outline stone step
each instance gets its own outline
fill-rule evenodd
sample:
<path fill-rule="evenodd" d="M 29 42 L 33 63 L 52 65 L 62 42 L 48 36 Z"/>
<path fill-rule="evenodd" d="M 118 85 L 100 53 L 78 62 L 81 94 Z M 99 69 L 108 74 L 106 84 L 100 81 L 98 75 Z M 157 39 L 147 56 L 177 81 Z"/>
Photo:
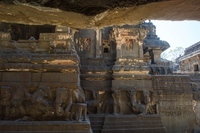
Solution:
<path fill-rule="evenodd" d="M 133 119 L 131 122 L 131 120 L 127 121 L 129 120 L 125 121 L 110 121 L 112 120 L 108 121 L 105 121 L 104 124 L 114 124 L 112 123 L 116 124 L 120 122 L 121 123 L 125 123 L 123 124 L 129 123 L 137 125 L 144 124 L 148 124 L 146 125 L 154 123 L 152 124 L 158 124 L 162 121 L 158 121 L 160 120 L 149 122 L 151 121 L 137 121 Z"/>
<path fill-rule="evenodd" d="M 104 121 L 105 117 L 105 115 L 103 114 L 90 114 L 89 116 L 88 114 L 90 121 Z"/>
<path fill-rule="evenodd" d="M 79 123 L 75 121 L 0 121 L 0 132 L 3 133 L 66 133 L 64 132 L 71 133 L 92 133 L 90 123 L 88 119 L 87 121 L 83 121 Z"/>
<path fill-rule="evenodd" d="M 161 124 L 159 125 L 148 125 L 150 126 L 142 125 L 137 126 L 139 125 L 120 125 L 122 126 L 118 125 L 112 126 L 107 125 L 105 126 L 104 124 L 103 129 L 123 129 L 121 128 L 126 129 L 139 128 L 148 128 L 155 127 L 159 128 L 164 126 Z"/>
<path fill-rule="evenodd" d="M 101 130 L 97 129 L 92 129 L 93 131 L 93 133 L 101 133 Z"/>
<path fill-rule="evenodd" d="M 90 120 L 91 125 L 93 132 L 94 133 L 101 133 L 101 129 L 102 129 L 104 123 L 105 115 L 103 114 L 90 114 L 92 115 L 88 115 Z"/>
<path fill-rule="evenodd" d="M 105 121 L 114 121 L 112 120 L 117 121 L 132 121 L 132 120 L 136 121 L 140 121 L 144 122 L 144 119 L 146 123 L 147 122 L 160 121 L 160 117 L 156 115 L 148 115 L 144 116 L 136 115 L 106 115 L 110 117 L 105 117 Z"/>
<path fill-rule="evenodd" d="M 103 128 L 101 133 L 165 133 L 165 131 L 166 133 L 165 128 L 133 128 L 131 129 L 106 129 L 106 130 L 104 129 Z"/>
<path fill-rule="evenodd" d="M 83 131 L 76 130 L 78 131 L 72 130 L 73 131 L 66 130 L 68 131 L 1 131 L 1 133 L 92 133 L 92 131 L 90 131 L 88 132 L 87 130 L 87 132 Z"/>
<path fill-rule="evenodd" d="M 109 115 L 105 116 L 105 119 L 102 131 L 102 133 L 156 133 L 164 133 L 166 132 L 165 129 L 162 124 L 161 119 L 159 116 L 155 115 L 142 115 L 144 116 L 136 115 Z"/>
<path fill-rule="evenodd" d="M 91 125 L 92 129 L 101 129 L 103 126 L 103 121 L 102 124 L 96 125 Z"/>

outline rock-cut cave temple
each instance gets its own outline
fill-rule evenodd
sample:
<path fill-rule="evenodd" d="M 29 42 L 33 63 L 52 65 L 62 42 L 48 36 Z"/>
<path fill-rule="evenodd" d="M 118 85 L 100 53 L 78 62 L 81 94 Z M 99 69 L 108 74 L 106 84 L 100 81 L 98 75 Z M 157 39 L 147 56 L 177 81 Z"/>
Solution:
<path fill-rule="evenodd" d="M 2 5 L 10 5 L 9 10 L 14 8 L 19 12 L 23 8 L 16 8 L 20 6 L 32 8 L 36 6 L 37 10 L 50 12 L 49 10 L 41 8 L 40 10 L 38 6 L 52 7 L 85 14 L 85 18 L 80 19 L 80 25 L 71 18 L 72 25 L 64 22 L 60 25 L 55 21 L 49 19 L 47 15 L 40 18 L 32 16 L 28 20 L 16 17 L 12 20 L 0 9 L 1 16 L 0 31 L 0 132 L 5 133 L 23 132 L 30 133 L 41 133 L 45 132 L 52 133 L 127 133 L 196 133 L 200 132 L 200 105 L 198 85 L 199 79 L 197 74 L 185 75 L 187 74 L 174 74 L 172 68 L 172 63 L 161 59 L 160 54 L 171 46 L 168 42 L 160 39 L 157 35 L 155 25 L 150 21 L 141 22 L 137 17 L 137 24 L 126 23 L 122 25 L 122 21 L 120 18 L 117 24 L 111 20 L 118 18 L 109 18 L 109 14 L 114 15 L 111 8 L 107 11 L 109 3 L 104 4 L 104 8 L 97 7 L 91 12 L 93 8 L 83 8 L 83 7 L 91 4 L 81 5 L 81 1 L 71 0 L 71 9 L 58 4 L 62 1 L 57 1 L 41 0 L 27 6 L 28 1 L 15 0 L 13 5 L 4 1 L 0 1 Z M 142 0 L 135 3 L 128 2 L 136 7 L 135 8 L 152 5 L 156 3 L 162 5 L 163 3 L 167 4 L 173 1 L 165 1 L 159 2 Z M 117 2 L 113 6 L 114 13 L 121 13 L 125 10 L 132 8 Z M 77 10 L 77 5 L 81 6 L 83 10 Z M 20 14 L 26 16 L 29 10 L 26 11 L 28 11 Z M 50 23 L 41 20 L 48 18 Z M 51 14 L 53 18 L 57 15 Z M 76 6 L 72 6 L 74 1 Z M 139 8 L 137 13 L 141 13 Z M 10 12 L 10 17 L 14 14 Z M 86 21 L 90 18 L 92 21 Z M 126 17 L 130 17 L 128 13 Z"/>

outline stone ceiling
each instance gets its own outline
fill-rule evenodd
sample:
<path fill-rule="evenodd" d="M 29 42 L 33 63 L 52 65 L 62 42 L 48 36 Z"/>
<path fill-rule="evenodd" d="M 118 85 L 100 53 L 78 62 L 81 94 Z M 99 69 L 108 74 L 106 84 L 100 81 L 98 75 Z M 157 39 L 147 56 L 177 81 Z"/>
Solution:
<path fill-rule="evenodd" d="M 143 21 L 148 19 L 155 20 L 200 20 L 200 0 L 0 0 L 0 22 L 4 22 L 24 24 L 35 25 L 42 25 L 44 24 L 69 26 L 75 28 L 96 28 L 114 25 L 137 24 Z"/>

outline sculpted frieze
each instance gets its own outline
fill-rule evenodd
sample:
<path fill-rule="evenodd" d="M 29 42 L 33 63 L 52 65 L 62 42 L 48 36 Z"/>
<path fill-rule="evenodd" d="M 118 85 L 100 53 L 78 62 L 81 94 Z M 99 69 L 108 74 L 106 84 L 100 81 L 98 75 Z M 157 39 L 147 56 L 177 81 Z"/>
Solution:
<path fill-rule="evenodd" d="M 0 33 L 0 40 L 5 40 L 3 39 L 7 40 L 10 40 L 11 38 L 10 33 Z"/>
<path fill-rule="evenodd" d="M 40 33 L 40 39 L 43 40 L 41 39 L 46 40 L 64 40 L 71 39 L 72 34 L 71 36 L 71 34 L 61 33 Z"/>
<path fill-rule="evenodd" d="M 84 115 L 84 121 L 86 117 L 86 113 L 82 114 L 83 111 L 87 112 L 87 105 L 83 102 L 85 102 L 85 97 L 83 91 L 80 89 L 69 89 L 62 87 L 53 88 L 47 87 L 38 87 L 38 85 L 34 85 L 30 87 L 26 86 L 27 87 L 23 86 L 19 85 L 20 86 L 1 86 L 0 91 L 0 109 L 1 107 L 0 115 L 0 119 L 3 120 L 13 120 L 17 119 L 26 120 L 72 120 L 74 112 L 78 112 L 78 122 L 82 121 L 81 120 L 81 115 Z M 52 91 L 54 91 L 56 95 L 52 96 L 52 95 Z"/>
<path fill-rule="evenodd" d="M 142 93 L 142 97 L 138 98 L 137 96 L 139 92 L 140 91 L 134 90 L 129 90 L 128 92 L 127 90 L 127 95 L 130 100 L 130 101 L 129 105 L 133 112 L 134 113 L 142 115 L 153 114 L 157 114 L 157 107 L 156 107 L 158 103 L 156 94 L 153 92 L 151 92 L 147 90 L 143 90 Z"/>

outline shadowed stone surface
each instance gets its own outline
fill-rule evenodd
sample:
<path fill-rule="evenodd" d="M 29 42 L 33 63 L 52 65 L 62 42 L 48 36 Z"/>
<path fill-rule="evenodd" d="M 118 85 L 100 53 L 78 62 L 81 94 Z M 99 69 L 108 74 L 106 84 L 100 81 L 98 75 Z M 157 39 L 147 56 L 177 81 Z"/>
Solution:
<path fill-rule="evenodd" d="M 87 119 L 87 121 L 81 123 L 77 123 L 76 121 L 39 121 L 11 121 L 1 122 L 0 120 L 0 132 L 3 133 L 45 133 L 61 133 L 65 132 L 70 133 L 91 133 L 91 130 L 90 123 Z"/>

